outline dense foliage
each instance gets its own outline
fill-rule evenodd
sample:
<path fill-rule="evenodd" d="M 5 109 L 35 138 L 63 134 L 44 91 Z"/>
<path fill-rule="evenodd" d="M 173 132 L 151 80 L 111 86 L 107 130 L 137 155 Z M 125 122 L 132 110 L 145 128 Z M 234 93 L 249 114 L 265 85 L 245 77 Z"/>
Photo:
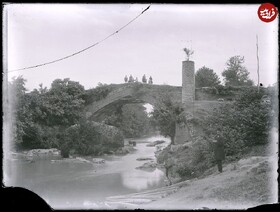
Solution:
<path fill-rule="evenodd" d="M 234 103 L 225 104 L 217 110 L 206 120 L 205 125 L 208 125 L 208 133 L 213 134 L 217 133 L 217 131 L 221 134 L 225 141 L 228 155 L 233 155 L 238 153 L 242 149 L 246 147 L 263 144 L 268 144 L 268 139 L 269 133 L 272 126 L 272 119 L 273 121 L 272 113 L 271 94 L 267 93 L 265 89 L 261 89 L 258 94 L 256 87 L 250 87 L 243 90 L 243 91 Z"/>
<path fill-rule="evenodd" d="M 159 129 L 160 133 L 164 136 L 169 136 L 171 139 L 171 143 L 174 144 L 174 140 L 176 131 L 176 123 L 180 123 L 185 121 L 184 118 L 184 113 L 183 115 L 184 110 L 180 104 L 173 103 L 169 96 L 163 96 L 154 107 L 154 109 L 152 113 L 153 122 Z"/>
<path fill-rule="evenodd" d="M 225 77 L 225 85 L 240 86 L 249 85 L 249 86 L 253 85 L 253 81 L 249 79 L 249 73 L 245 66 L 242 64 L 245 62 L 244 57 L 240 56 L 233 56 L 227 61 L 226 66 L 227 66 L 225 70 L 222 72 L 222 76 Z"/>
<path fill-rule="evenodd" d="M 278 114 L 278 109 L 275 105 L 275 101 L 277 98 L 277 88 L 263 88 L 258 92 L 256 87 L 244 87 L 237 97 L 235 101 L 227 103 L 222 103 L 212 112 L 204 113 L 199 117 L 194 117 L 193 119 L 187 120 L 203 129 L 195 134 L 192 142 L 180 146 L 172 152 L 172 158 L 173 162 L 172 171 L 173 176 L 178 176 L 181 178 L 191 178 L 199 176 L 212 166 L 215 165 L 213 155 L 213 151 L 211 141 L 218 134 L 221 136 L 225 144 L 226 158 L 227 161 L 235 160 L 248 152 L 257 146 L 266 146 L 270 140 L 269 134 L 271 129 L 278 123 L 274 121 Z M 167 147 L 158 157 L 159 162 L 163 162 L 167 159 L 166 156 L 168 152 L 172 151 L 171 147 Z"/>
<path fill-rule="evenodd" d="M 73 125 L 65 130 L 61 145 L 62 147 L 62 151 L 63 155 L 67 157 L 71 151 L 72 154 L 89 155 L 100 155 L 104 153 L 108 153 L 117 149 L 118 148 L 123 146 L 123 135 L 118 129 L 104 125 L 102 125 L 89 121 L 81 121 L 80 123 Z"/>
<path fill-rule="evenodd" d="M 220 83 L 220 81 L 218 75 L 211 69 L 204 66 L 202 68 L 198 69 L 198 70 L 195 74 L 195 85 L 197 88 L 204 87 L 214 87 L 219 85 Z"/>
<path fill-rule="evenodd" d="M 108 137 L 111 131 L 116 131 L 116 129 L 108 129 L 106 132 L 98 131 L 99 127 L 86 121 L 84 108 L 86 100 L 90 101 L 88 94 L 80 84 L 69 79 L 58 79 L 54 80 L 49 89 L 45 88 L 41 84 L 39 89 L 34 89 L 31 93 L 26 93 L 25 84 L 25 80 L 21 76 L 13 80 L 9 85 L 9 100 L 12 106 L 12 111 L 14 119 L 12 123 L 14 127 L 14 133 L 15 149 L 47 148 L 57 148 L 63 150 L 64 155 L 68 156 L 69 150 L 72 149 L 81 154 L 96 154 L 113 149 L 122 145 L 123 139 L 122 135 L 119 131 L 117 136 L 112 136 Z M 108 90 L 107 86 L 99 85 L 95 92 L 91 91 L 93 98 L 99 99 L 107 95 Z M 104 145 L 109 147 L 104 149 Z"/>
<path fill-rule="evenodd" d="M 115 113 L 105 117 L 104 122 L 106 124 L 118 127 L 123 133 L 125 137 L 129 138 L 132 137 L 140 137 L 149 133 L 151 129 L 150 126 L 150 120 L 145 110 L 145 107 L 140 104 L 128 104 L 121 107 L 115 111 Z"/>

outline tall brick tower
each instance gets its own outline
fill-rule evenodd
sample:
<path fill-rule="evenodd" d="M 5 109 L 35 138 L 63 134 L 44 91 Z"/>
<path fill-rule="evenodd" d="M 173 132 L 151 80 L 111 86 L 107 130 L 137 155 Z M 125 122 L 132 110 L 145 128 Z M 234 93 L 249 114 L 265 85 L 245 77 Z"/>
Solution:
<path fill-rule="evenodd" d="M 195 78 L 194 69 L 195 69 L 194 65 L 194 61 L 183 61 L 182 64 L 182 101 L 183 105 L 187 107 L 193 105 L 193 101 L 195 100 Z"/>
<path fill-rule="evenodd" d="M 194 71 L 195 69 L 194 65 L 194 61 L 190 61 L 188 60 L 182 62 L 182 102 L 185 112 L 186 118 L 193 117 L 194 113 L 193 112 L 194 108 L 195 92 L 195 75 Z M 175 144 L 185 143 L 192 140 L 191 138 L 193 134 L 193 125 L 188 123 L 187 125 L 181 124 L 176 124 Z"/>

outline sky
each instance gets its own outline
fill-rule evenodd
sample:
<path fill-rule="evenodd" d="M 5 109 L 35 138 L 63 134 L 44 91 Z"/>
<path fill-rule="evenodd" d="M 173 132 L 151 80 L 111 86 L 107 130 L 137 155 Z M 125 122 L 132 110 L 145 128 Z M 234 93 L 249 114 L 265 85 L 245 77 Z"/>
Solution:
<path fill-rule="evenodd" d="M 121 31 L 98 45 L 78 55 L 56 63 L 32 69 L 13 72 L 8 73 L 8 79 L 21 75 L 27 80 L 26 87 L 29 91 L 39 87 L 40 82 L 49 88 L 53 80 L 68 78 L 81 83 L 86 89 L 93 88 L 100 82 L 108 84 L 115 83 L 123 83 L 125 75 L 136 77 L 140 80 L 144 74 L 148 77 L 152 76 L 154 84 L 182 85 L 182 62 L 185 58 L 184 47 L 194 49 L 194 54 L 191 58 L 195 63 L 195 71 L 204 66 L 213 69 L 223 82 L 222 72 L 228 59 L 233 56 L 240 55 L 245 57 L 244 65 L 250 73 L 249 77 L 256 83 L 257 81 L 256 35 L 258 34 L 260 75 L 260 82 L 267 86 L 278 81 L 278 16 L 275 21 L 268 23 L 262 22 L 257 16 L 258 4 L 246 5 L 209 5 L 165 4 L 152 4 L 149 9 L 136 20 Z M 150 4 L 27 4 L 11 4 L 4 7 L 4 12 L 6 16 L 4 40 L 7 48 L 7 69 L 10 70 L 22 68 L 48 62 L 68 55 L 85 48 L 105 38 L 130 21 L 143 11 Z"/>

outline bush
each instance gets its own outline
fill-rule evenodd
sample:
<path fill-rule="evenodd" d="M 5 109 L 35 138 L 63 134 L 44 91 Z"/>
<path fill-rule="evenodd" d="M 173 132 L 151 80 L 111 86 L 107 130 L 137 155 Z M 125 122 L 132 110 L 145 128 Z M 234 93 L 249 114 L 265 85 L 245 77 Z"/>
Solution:
<path fill-rule="evenodd" d="M 192 169 L 189 165 L 185 164 L 180 164 L 176 166 L 176 171 L 182 179 L 190 178 L 192 177 L 192 173 L 193 173 Z"/>
<path fill-rule="evenodd" d="M 261 89 L 259 94 L 254 86 L 250 88 L 243 88 L 242 92 L 236 97 L 236 101 L 232 103 L 225 104 L 215 111 L 201 124 L 204 128 L 206 132 L 206 130 L 214 135 L 219 131 L 225 142 L 226 151 L 228 155 L 232 155 L 239 154 L 243 148 L 257 145 L 261 145 L 269 143 L 268 135 L 271 128 L 273 119 L 271 111 L 272 111 L 272 106 L 271 102 L 264 102 L 262 98 L 266 93 L 265 89 Z"/>
<path fill-rule="evenodd" d="M 182 179 L 188 179 L 196 177 L 201 175 L 214 164 L 213 152 L 211 147 L 207 140 L 201 137 L 196 137 L 194 142 L 190 143 L 187 145 L 176 145 L 172 153 L 171 149 L 170 151 L 170 146 L 166 147 L 157 157 L 157 162 L 162 164 L 166 164 L 171 157 L 173 162 L 172 166 L 170 170 L 171 170 L 170 176 L 174 177 L 178 176 Z"/>
<path fill-rule="evenodd" d="M 111 126 L 107 126 L 103 124 L 100 124 L 89 121 L 85 121 L 74 125 L 70 127 L 65 131 L 62 142 L 60 145 L 60 148 L 65 156 L 69 155 L 70 150 L 72 150 L 76 153 L 82 155 L 99 155 L 111 151 L 113 151 L 123 146 L 123 137 L 121 133 L 118 129 Z"/>

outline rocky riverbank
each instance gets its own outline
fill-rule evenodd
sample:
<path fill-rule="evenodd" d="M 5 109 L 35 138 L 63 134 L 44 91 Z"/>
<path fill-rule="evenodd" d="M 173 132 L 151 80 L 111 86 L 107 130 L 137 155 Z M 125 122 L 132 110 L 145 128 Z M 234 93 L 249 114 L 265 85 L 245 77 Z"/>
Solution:
<path fill-rule="evenodd" d="M 9 156 L 7 157 L 11 160 L 21 160 L 24 162 L 31 162 L 29 163 L 35 162 L 39 160 L 51 160 L 52 163 L 64 162 L 85 163 L 90 163 L 101 164 L 105 163 L 105 160 L 101 158 L 96 158 L 96 156 L 90 155 L 92 156 L 87 156 L 79 155 L 75 154 L 69 155 L 69 158 L 63 158 L 61 154 L 61 151 L 55 148 L 50 148 L 52 149 L 34 149 L 18 152 L 10 152 Z M 126 145 L 126 146 L 119 148 L 115 151 L 111 151 L 109 155 L 125 155 L 131 153 L 135 151 L 135 148 L 131 145 Z M 105 156 L 109 154 L 104 154 L 100 156 Z"/>
<path fill-rule="evenodd" d="M 164 164 L 160 163 L 158 163 L 157 157 L 163 150 L 166 146 L 167 145 L 166 141 L 162 140 L 156 140 L 152 142 L 150 142 L 145 146 L 149 148 L 154 146 L 156 151 L 154 152 L 155 156 L 155 158 L 147 157 L 141 157 L 136 159 L 136 160 L 141 161 L 148 161 L 139 166 L 135 168 L 143 171 L 152 172 L 157 169 L 158 169 L 164 172 L 165 174 L 165 169 Z M 169 180 L 167 178 L 166 180 L 166 184 L 170 184 Z M 174 178 L 172 182 L 178 182 L 178 180 Z"/>
<path fill-rule="evenodd" d="M 175 210 L 206 209 L 245 209 L 264 204 L 277 203 L 277 156 L 254 156 L 242 159 L 233 164 L 226 164 L 223 173 L 219 173 L 214 166 L 211 170 L 211 174 L 200 178 L 196 178 L 178 183 L 165 187 L 148 191 L 125 195 L 108 197 L 106 203 L 109 207 L 107 208 L 128 209 L 137 209 L 166 210 L 166 209 Z"/>

